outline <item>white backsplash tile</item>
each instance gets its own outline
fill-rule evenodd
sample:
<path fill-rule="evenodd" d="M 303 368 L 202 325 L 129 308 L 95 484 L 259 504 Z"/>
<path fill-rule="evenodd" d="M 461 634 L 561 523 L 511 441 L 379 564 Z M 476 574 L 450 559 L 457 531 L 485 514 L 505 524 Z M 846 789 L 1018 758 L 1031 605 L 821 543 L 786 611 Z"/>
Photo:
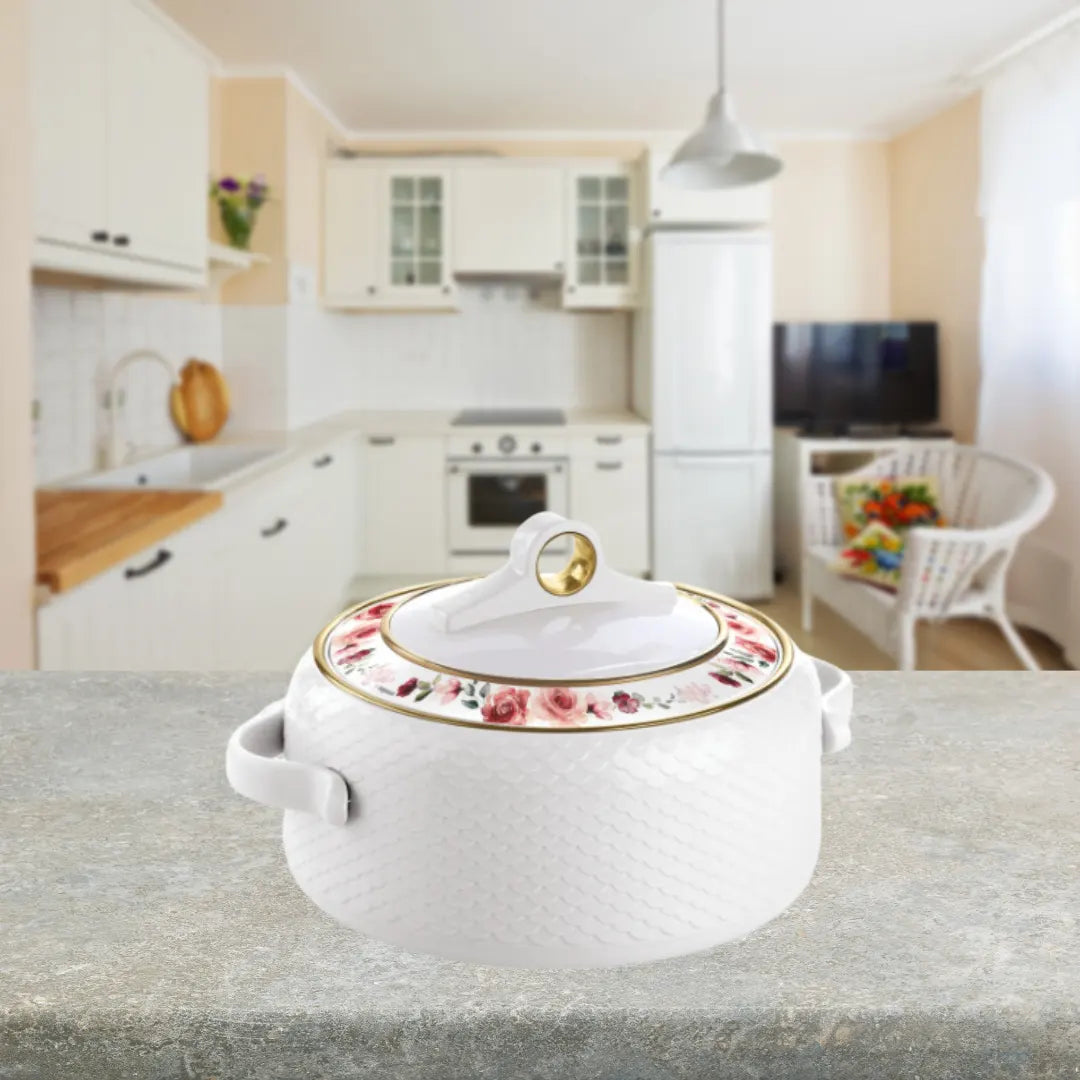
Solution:
<path fill-rule="evenodd" d="M 266 432 L 304 425 L 348 409 L 389 410 L 532 406 L 625 409 L 629 399 L 630 315 L 618 312 L 567 312 L 560 308 L 557 287 L 540 290 L 517 283 L 468 284 L 459 288 L 461 310 L 453 313 L 333 313 L 312 304 L 231 307 L 140 293 L 79 291 L 48 286 L 34 287 L 35 395 L 40 410 L 36 430 L 37 480 L 46 483 L 98 468 L 108 426 L 105 393 L 112 365 L 131 349 L 153 348 L 178 368 L 193 355 L 224 368 L 233 399 L 229 430 Z M 166 448 L 180 441 L 168 415 L 167 378 L 160 366 L 145 362 L 129 368 L 124 379 L 125 406 L 121 425 L 127 439 L 142 449 Z"/>
<path fill-rule="evenodd" d="M 101 449 L 106 438 L 108 415 L 103 403 L 110 370 L 123 354 L 135 348 L 151 348 L 163 354 L 177 370 L 192 355 L 221 366 L 222 360 L 221 308 L 217 305 L 180 299 L 133 294 L 76 290 L 37 285 L 33 291 L 35 366 L 35 398 L 39 406 L 35 432 L 37 483 L 47 483 L 99 467 Z M 168 377 L 158 365 L 147 363 L 131 366 L 121 382 L 125 400 L 120 428 L 128 440 L 143 449 L 173 446 L 180 440 L 168 414 Z"/>
<path fill-rule="evenodd" d="M 288 342 L 288 410 L 290 427 L 311 422 L 347 407 L 376 410 L 455 409 L 472 406 L 626 408 L 629 400 L 630 315 L 622 312 L 567 312 L 561 308 L 556 285 L 540 291 L 518 283 L 467 284 L 459 289 L 461 311 L 450 313 L 345 314 L 295 306 L 289 309 Z"/>

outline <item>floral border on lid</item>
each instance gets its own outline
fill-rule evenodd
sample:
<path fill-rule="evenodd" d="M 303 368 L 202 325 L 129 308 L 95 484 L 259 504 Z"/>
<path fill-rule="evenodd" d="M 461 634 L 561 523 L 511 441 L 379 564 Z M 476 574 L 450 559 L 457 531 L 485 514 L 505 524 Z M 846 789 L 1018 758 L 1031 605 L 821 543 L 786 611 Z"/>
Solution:
<path fill-rule="evenodd" d="M 431 587 L 421 586 L 352 608 L 329 625 L 315 642 L 315 657 L 320 670 L 338 686 L 372 702 L 425 719 L 472 726 L 527 730 L 598 730 L 670 722 L 720 710 L 759 693 L 786 672 L 793 648 L 782 632 L 758 614 L 731 601 L 681 586 L 679 590 L 718 612 L 731 630 L 726 643 L 715 656 L 682 670 L 597 686 L 537 686 L 459 677 L 402 657 L 382 638 L 382 619 L 400 604 Z"/>

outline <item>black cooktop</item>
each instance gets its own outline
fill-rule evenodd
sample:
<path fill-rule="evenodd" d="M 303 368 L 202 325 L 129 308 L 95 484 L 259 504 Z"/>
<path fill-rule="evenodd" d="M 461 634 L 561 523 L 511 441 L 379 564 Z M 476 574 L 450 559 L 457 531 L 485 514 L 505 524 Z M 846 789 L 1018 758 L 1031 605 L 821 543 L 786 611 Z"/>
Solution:
<path fill-rule="evenodd" d="M 559 409 L 526 409 L 495 408 L 491 409 L 466 409 L 459 413 L 451 422 L 453 426 L 501 426 L 505 427 L 522 426 L 543 426 L 564 425 L 566 421 L 565 413 Z"/>

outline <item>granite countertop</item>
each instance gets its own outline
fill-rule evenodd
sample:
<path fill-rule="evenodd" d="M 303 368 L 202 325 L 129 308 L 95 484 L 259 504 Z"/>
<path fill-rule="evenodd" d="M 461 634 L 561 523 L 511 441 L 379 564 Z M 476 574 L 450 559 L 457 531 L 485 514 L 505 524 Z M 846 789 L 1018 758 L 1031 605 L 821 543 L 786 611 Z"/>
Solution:
<path fill-rule="evenodd" d="M 292 883 L 280 852 L 280 815 L 231 794 L 223 775 L 223 747 L 234 726 L 285 690 L 284 675 L 0 675 L 0 1079 L 84 1077 L 96 1080 L 336 1080 L 342 1078 L 473 1080 L 689 1080 L 693 1078 L 1062 1078 L 1080 1073 L 1080 679 L 1076 673 L 887 673 L 857 674 L 855 743 L 824 764 L 824 841 L 818 873 L 789 911 L 746 939 L 693 957 L 609 971 L 521 972 L 474 967 L 406 954 L 344 930 L 314 908 Z"/>

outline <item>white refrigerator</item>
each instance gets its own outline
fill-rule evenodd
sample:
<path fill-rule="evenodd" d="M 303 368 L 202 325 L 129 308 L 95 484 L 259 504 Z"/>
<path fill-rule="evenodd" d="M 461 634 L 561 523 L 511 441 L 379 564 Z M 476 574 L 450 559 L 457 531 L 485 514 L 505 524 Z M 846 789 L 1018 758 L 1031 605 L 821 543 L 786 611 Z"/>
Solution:
<path fill-rule="evenodd" d="M 699 585 L 737 598 L 756 599 L 773 594 L 772 519 L 772 281 L 770 236 L 764 232 L 696 231 L 653 231 L 645 240 L 645 292 L 635 320 L 633 397 L 635 409 L 652 423 L 652 567 L 655 578 Z"/>

